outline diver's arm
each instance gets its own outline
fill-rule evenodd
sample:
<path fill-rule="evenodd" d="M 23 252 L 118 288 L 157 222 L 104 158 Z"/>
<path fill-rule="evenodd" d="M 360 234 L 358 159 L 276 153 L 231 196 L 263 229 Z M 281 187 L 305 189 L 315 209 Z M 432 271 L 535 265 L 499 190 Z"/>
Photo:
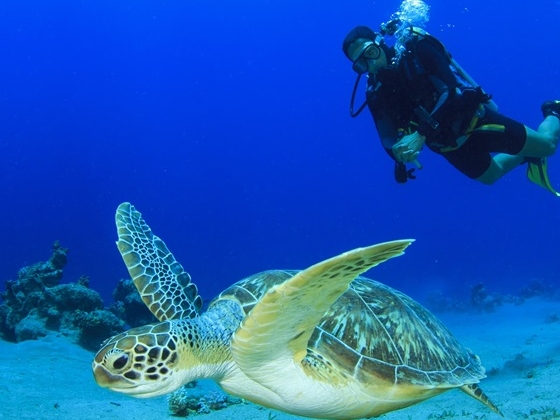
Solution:
<path fill-rule="evenodd" d="M 397 126 L 388 113 L 376 108 L 374 109 L 370 108 L 379 137 L 382 145 L 385 150 L 393 160 L 398 161 L 392 151 L 393 146 L 399 141 L 399 136 Z"/>
<path fill-rule="evenodd" d="M 423 167 L 418 161 L 418 156 L 426 141 L 426 137 L 416 131 L 404 136 L 400 135 L 396 125 L 392 119 L 386 113 L 380 113 L 384 116 L 382 118 L 376 117 L 376 114 L 372 113 L 381 142 L 384 149 L 395 162 L 408 163 L 414 163 L 418 169 Z"/>

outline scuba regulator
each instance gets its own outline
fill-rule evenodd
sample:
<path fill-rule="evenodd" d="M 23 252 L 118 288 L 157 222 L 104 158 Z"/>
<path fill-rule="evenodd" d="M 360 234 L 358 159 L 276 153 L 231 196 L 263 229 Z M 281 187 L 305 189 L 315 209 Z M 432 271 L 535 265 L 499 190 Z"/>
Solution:
<path fill-rule="evenodd" d="M 400 19 L 396 17 L 387 22 L 381 24 L 375 40 L 374 39 L 374 44 L 379 47 L 384 39 L 385 35 L 393 36 L 398 30 L 402 23 Z M 350 104 L 350 114 L 352 118 L 354 118 L 361 114 L 361 113 L 365 108 L 367 104 L 367 98 L 358 109 L 358 110 L 354 112 L 355 96 L 363 73 L 358 73 L 356 79 L 352 92 Z"/>

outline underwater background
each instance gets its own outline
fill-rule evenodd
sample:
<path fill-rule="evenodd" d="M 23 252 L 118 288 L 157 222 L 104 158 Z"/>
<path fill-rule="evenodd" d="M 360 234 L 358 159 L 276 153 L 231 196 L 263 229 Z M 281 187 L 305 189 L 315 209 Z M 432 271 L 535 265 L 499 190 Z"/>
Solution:
<path fill-rule="evenodd" d="M 491 292 L 514 293 L 536 280 L 556 288 L 560 285 L 560 200 L 527 180 L 521 167 L 490 187 L 464 177 L 442 159 L 425 149 L 419 157 L 424 167 L 415 179 L 402 186 L 393 180 L 393 164 L 382 149 L 368 112 L 353 120 L 349 115 L 349 102 L 355 76 L 341 50 L 342 39 L 351 28 L 362 23 L 375 29 L 399 8 L 400 1 L 195 1 L 19 0 L 0 3 L 0 220 L 1 240 L 0 280 L 15 279 L 20 268 L 48 258 L 55 239 L 71 250 L 63 281 L 75 281 L 80 275 L 90 276 L 90 287 L 102 293 L 107 303 L 118 280 L 129 276 L 115 246 L 114 212 L 119 202 L 131 201 L 192 276 L 207 301 L 229 284 L 257 271 L 274 268 L 302 268 L 352 248 L 400 238 L 417 239 L 404 257 L 385 263 L 368 275 L 419 298 L 434 290 L 450 296 L 468 294 L 471 286 L 482 281 Z M 542 121 L 541 102 L 560 98 L 559 2 L 459 1 L 432 0 L 427 30 L 441 40 L 466 71 L 492 95 L 503 113 L 535 128 Z M 560 158 L 558 154 L 549 160 L 549 176 L 560 187 Z"/>

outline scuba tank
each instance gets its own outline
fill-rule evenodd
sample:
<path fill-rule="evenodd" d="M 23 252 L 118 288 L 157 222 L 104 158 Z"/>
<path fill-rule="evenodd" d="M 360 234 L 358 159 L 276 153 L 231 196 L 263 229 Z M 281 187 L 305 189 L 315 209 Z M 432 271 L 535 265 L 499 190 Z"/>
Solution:
<path fill-rule="evenodd" d="M 452 70 L 455 70 L 454 73 L 462 78 L 475 88 L 479 88 L 483 90 L 481 91 L 486 94 L 486 93 L 480 86 L 457 62 L 454 58 L 450 55 Z M 497 112 L 498 106 L 493 99 L 490 98 L 486 104 L 490 110 Z"/>

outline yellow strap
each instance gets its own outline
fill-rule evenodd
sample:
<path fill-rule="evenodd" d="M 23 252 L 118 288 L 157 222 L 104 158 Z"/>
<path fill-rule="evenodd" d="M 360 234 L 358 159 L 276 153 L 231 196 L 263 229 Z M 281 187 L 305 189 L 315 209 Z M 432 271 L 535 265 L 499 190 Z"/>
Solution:
<path fill-rule="evenodd" d="M 503 132 L 505 131 L 505 127 L 504 125 L 496 124 L 485 124 L 472 130 L 473 132 L 476 131 L 486 131 Z"/>
<path fill-rule="evenodd" d="M 447 152 L 451 151 L 456 150 L 461 147 L 470 136 L 474 132 L 480 131 L 505 132 L 505 126 L 498 124 L 486 124 L 476 127 L 479 120 L 478 111 L 473 117 L 470 122 L 468 127 L 463 135 L 457 139 L 458 145 L 444 148 L 440 148 L 440 152 Z M 481 109 L 484 106 L 480 105 Z"/>
<path fill-rule="evenodd" d="M 443 153 L 456 150 L 461 147 L 468 138 L 472 133 L 474 131 L 476 131 L 475 127 L 479 120 L 478 112 L 475 113 L 469 124 L 468 128 L 466 129 L 464 134 L 457 139 L 458 146 L 451 146 L 439 149 L 441 153 L 442 151 Z M 482 105 L 479 106 L 482 107 Z"/>

